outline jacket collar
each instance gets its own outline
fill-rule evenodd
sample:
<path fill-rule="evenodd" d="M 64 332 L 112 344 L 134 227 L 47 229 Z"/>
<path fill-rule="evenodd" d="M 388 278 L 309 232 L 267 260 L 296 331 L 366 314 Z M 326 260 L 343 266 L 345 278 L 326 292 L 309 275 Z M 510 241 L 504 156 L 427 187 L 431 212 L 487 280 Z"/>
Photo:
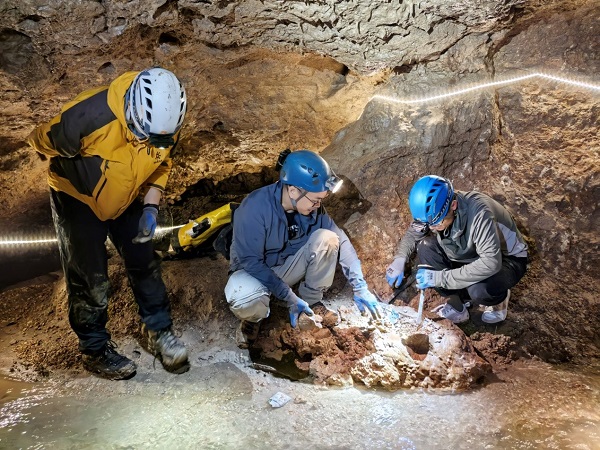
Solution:
<path fill-rule="evenodd" d="M 273 198 L 274 204 L 280 206 L 276 209 L 278 210 L 278 214 L 282 219 L 287 221 L 286 212 L 282 205 L 283 184 L 281 181 L 277 181 L 277 182 L 273 184 Z M 319 208 L 311 213 L 309 216 L 304 216 L 300 214 L 295 211 L 298 215 L 302 217 L 302 221 L 310 225 L 316 223 L 317 219 L 317 215 L 322 208 Z"/>
<path fill-rule="evenodd" d="M 457 209 L 455 211 L 455 217 L 450 230 L 450 239 L 455 240 L 464 234 L 466 229 L 468 219 L 467 214 L 467 206 L 463 192 L 456 191 L 456 199 L 458 203 Z"/>

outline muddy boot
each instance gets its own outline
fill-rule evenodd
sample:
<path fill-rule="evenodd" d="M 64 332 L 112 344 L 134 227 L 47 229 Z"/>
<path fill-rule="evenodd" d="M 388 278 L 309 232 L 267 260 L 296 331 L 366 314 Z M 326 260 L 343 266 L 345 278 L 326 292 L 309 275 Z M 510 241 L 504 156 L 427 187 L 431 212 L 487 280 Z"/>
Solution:
<path fill-rule="evenodd" d="M 97 352 L 89 354 L 82 354 L 82 361 L 85 369 L 102 377 L 113 380 L 118 380 L 130 378 L 136 373 L 136 367 L 135 363 L 126 357 L 120 354 L 115 350 L 116 346 L 113 341 L 108 341 L 102 349 Z"/>
<path fill-rule="evenodd" d="M 338 313 L 328 308 L 320 302 L 318 302 L 311 306 L 314 313 L 322 317 L 322 325 L 328 327 L 332 327 L 337 326 L 340 322 L 340 318 Z"/>
<path fill-rule="evenodd" d="M 186 372 L 190 368 L 187 350 L 181 340 L 174 335 L 170 327 L 165 328 L 157 331 L 147 329 L 146 324 L 142 324 L 142 333 L 147 341 L 147 350 L 161 361 L 164 368 L 169 372 L 179 374 Z"/>
<path fill-rule="evenodd" d="M 257 339 L 260 328 L 260 322 L 253 322 L 242 320 L 236 331 L 235 339 L 238 347 L 242 349 L 246 349 L 250 347 L 255 340 Z"/>

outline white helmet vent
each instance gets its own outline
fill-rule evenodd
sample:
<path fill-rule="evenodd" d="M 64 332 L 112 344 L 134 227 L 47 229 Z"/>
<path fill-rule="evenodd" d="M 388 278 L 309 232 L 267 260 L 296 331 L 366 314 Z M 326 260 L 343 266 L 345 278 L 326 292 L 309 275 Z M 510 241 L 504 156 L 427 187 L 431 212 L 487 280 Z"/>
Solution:
<path fill-rule="evenodd" d="M 181 127 L 186 111 L 187 102 L 185 90 L 175 75 L 170 71 L 160 68 L 153 68 L 141 72 L 134 80 L 127 94 L 126 114 L 128 122 L 133 124 L 137 135 L 141 137 L 148 137 L 152 135 L 174 135 Z"/>

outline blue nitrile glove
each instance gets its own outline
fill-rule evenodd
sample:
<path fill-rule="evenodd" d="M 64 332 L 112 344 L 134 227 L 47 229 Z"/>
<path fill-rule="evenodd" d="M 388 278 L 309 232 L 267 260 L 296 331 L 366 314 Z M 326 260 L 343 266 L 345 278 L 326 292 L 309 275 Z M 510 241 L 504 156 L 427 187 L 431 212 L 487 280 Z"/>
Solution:
<path fill-rule="evenodd" d="M 138 235 L 131 241 L 134 243 L 144 243 L 150 241 L 154 235 L 157 226 L 158 206 L 151 204 L 146 204 L 143 209 L 141 217 L 139 221 L 138 230 Z"/>
<path fill-rule="evenodd" d="M 370 292 L 367 286 L 354 290 L 354 300 L 361 314 L 365 313 L 366 309 L 370 312 L 374 319 L 380 317 L 378 305 L 378 301 L 374 295 Z"/>
<path fill-rule="evenodd" d="M 406 259 L 401 257 L 398 257 L 389 265 L 386 271 L 386 279 L 389 285 L 393 288 L 397 288 L 401 285 L 404 278 L 404 271 Z"/>
<path fill-rule="evenodd" d="M 298 319 L 301 313 L 304 313 L 311 317 L 314 313 L 310 308 L 307 302 L 306 302 L 294 294 L 294 293 L 290 288 L 288 295 L 283 299 L 286 303 L 289 309 L 290 321 L 291 325 L 295 328 L 297 325 Z"/>
<path fill-rule="evenodd" d="M 436 271 L 428 269 L 423 268 L 419 268 L 416 275 L 417 289 L 423 289 L 431 287 L 436 287 L 435 281 L 435 277 Z"/>

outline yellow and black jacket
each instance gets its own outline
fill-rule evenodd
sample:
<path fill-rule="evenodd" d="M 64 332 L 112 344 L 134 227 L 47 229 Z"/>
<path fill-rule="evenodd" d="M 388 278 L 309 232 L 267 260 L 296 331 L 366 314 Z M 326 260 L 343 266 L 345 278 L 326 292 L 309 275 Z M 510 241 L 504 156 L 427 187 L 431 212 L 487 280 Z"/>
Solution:
<path fill-rule="evenodd" d="M 152 146 L 147 141 L 140 143 L 127 126 L 125 116 L 125 94 L 138 72 L 128 72 L 115 79 L 110 85 L 83 92 L 72 101 L 64 105 L 60 114 L 47 123 L 39 126 L 28 136 L 28 143 L 38 152 L 51 158 L 49 166 L 48 183 L 52 189 L 64 192 L 88 205 L 100 220 L 114 219 L 120 215 L 138 195 L 141 189 L 155 188 L 164 191 L 171 168 L 170 153 L 174 147 L 159 149 Z"/>

